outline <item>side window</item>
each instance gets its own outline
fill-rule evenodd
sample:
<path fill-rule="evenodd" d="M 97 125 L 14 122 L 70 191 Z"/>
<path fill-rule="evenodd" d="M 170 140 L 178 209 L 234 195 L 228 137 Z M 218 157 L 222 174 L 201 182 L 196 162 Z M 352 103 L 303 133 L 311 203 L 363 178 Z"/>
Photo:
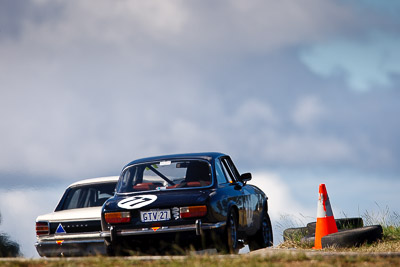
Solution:
<path fill-rule="evenodd" d="M 99 184 L 98 188 L 97 189 L 97 199 L 95 203 L 94 202 L 94 206 L 102 206 L 106 200 L 114 195 L 115 189 L 115 183 L 107 183 L 105 184 Z"/>
<path fill-rule="evenodd" d="M 237 169 L 233 162 L 231 162 L 233 161 L 229 159 L 228 162 L 231 168 L 234 173 L 237 180 L 239 180 L 240 176 L 240 174 Z"/>
<path fill-rule="evenodd" d="M 83 185 L 85 186 L 71 188 L 68 192 L 61 210 L 65 210 L 72 209 L 92 207 L 98 206 L 102 206 L 105 201 L 114 194 L 115 183 L 106 183 L 102 184 Z"/>
<path fill-rule="evenodd" d="M 221 160 L 222 162 L 223 171 L 224 171 L 229 182 L 230 183 L 232 183 L 236 181 L 235 177 L 228 164 L 225 157 Z"/>
<path fill-rule="evenodd" d="M 215 162 L 216 177 L 217 177 L 218 184 L 221 184 L 228 183 L 228 181 L 222 168 L 222 167 L 221 163 L 219 159 L 216 159 Z"/>
<path fill-rule="evenodd" d="M 78 208 L 79 206 L 80 198 L 83 193 L 82 194 L 83 189 L 78 189 L 76 190 L 70 190 L 65 201 L 64 207 L 65 211 L 67 209 L 71 209 Z"/>
<path fill-rule="evenodd" d="M 117 187 L 116 191 L 119 192 L 123 192 L 124 189 L 133 187 L 132 186 L 132 182 L 133 184 L 138 180 L 138 168 L 136 167 L 131 167 L 127 169 L 122 173 L 122 174 L 117 185 Z M 131 180 L 132 177 L 132 181 Z"/>
<path fill-rule="evenodd" d="M 239 172 L 238 171 L 232 161 L 229 157 L 228 157 L 224 158 L 224 159 L 227 164 L 229 169 L 234 177 L 235 177 L 234 180 L 238 180 L 240 176 Z"/>
<path fill-rule="evenodd" d="M 93 188 L 88 188 L 88 190 L 84 203 L 83 207 L 92 207 L 96 201 L 97 195 L 97 190 Z"/>

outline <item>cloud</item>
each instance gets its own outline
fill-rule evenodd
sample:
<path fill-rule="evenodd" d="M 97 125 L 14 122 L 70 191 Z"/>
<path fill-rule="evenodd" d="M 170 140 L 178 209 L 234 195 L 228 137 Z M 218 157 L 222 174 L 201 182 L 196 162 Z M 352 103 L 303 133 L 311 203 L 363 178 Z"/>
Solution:
<path fill-rule="evenodd" d="M 304 206 L 304 202 L 300 199 L 297 198 L 293 191 L 294 187 L 286 183 L 282 178 L 280 174 L 262 171 L 264 172 L 252 172 L 252 180 L 248 183 L 258 187 L 268 196 L 268 212 L 270 216 L 273 229 L 274 239 L 274 244 L 278 244 L 283 241 L 282 236 L 283 230 L 290 227 L 304 226 L 308 222 L 307 220 L 311 221 L 315 220 L 315 206 L 309 207 Z"/>
<path fill-rule="evenodd" d="M 269 194 L 274 224 L 285 213 L 314 214 L 316 198 L 311 197 L 311 204 L 304 200 L 316 192 L 317 183 L 328 175 L 329 191 L 343 199 L 340 208 L 355 199 L 341 196 L 357 193 L 356 200 L 361 203 L 368 201 L 363 192 L 368 192 L 368 199 L 387 199 L 396 204 L 396 193 L 389 190 L 388 181 L 397 179 L 399 160 L 398 124 L 394 115 L 399 112 L 397 90 L 372 90 L 376 87 L 396 87 L 398 83 L 398 45 L 396 15 L 383 21 L 384 8 L 377 16 L 372 8 L 365 14 L 362 6 L 336 1 L 303 0 L 263 1 L 148 1 L 63 1 L 35 0 L 19 4 L 15 1 L 0 1 L 0 122 L 0 178 L 3 185 L 0 196 L 0 210 L 3 221 L 2 227 L 25 246 L 33 251 L 34 235 L 33 222 L 36 216 L 53 209 L 64 188 L 52 191 L 49 186 L 64 186 L 79 179 L 118 174 L 125 163 L 137 158 L 161 154 L 206 151 L 220 151 L 229 154 L 241 170 L 258 170 L 252 181 Z M 353 174 L 340 179 L 340 169 L 367 170 L 349 187 Z M 354 90 L 371 90 L 371 94 L 356 94 L 342 89 L 344 80 Z M 365 38 L 365 31 L 382 29 L 393 34 L 373 34 Z M 372 169 L 376 178 L 363 179 Z M 279 169 L 274 173 L 264 171 L 271 168 Z M 371 190 L 358 185 L 367 186 L 371 179 Z M 301 61 L 296 57 L 302 47 Z M 394 176 L 381 176 L 390 171 Z M 29 240 L 22 236 L 28 232 Z"/>
<path fill-rule="evenodd" d="M 399 2 L 394 0 L 381 2 L 383 1 L 367 0 L 362 0 L 358 2 L 362 2 L 362 6 L 370 8 L 376 12 L 377 11 L 382 12 L 383 17 L 384 16 L 392 16 L 397 17 L 397 15 L 400 9 L 400 4 Z"/>
<path fill-rule="evenodd" d="M 79 44 L 89 47 L 93 43 L 123 50 L 123 54 L 131 54 L 138 58 L 144 54 L 149 57 L 149 50 L 162 46 L 168 49 L 178 49 L 185 53 L 189 49 L 197 53 L 210 52 L 215 56 L 219 54 L 234 53 L 241 51 L 270 51 L 320 38 L 338 30 L 343 25 L 352 21 L 352 15 L 345 6 L 332 2 L 322 2 L 315 0 L 287 1 L 248 1 L 244 4 L 240 1 L 225 1 L 218 3 L 211 1 L 204 1 L 198 3 L 176 0 L 161 3 L 153 0 L 145 1 L 118 1 L 98 0 L 94 9 L 93 3 L 78 1 L 58 2 L 42 0 L 29 2 L 28 11 L 16 12 L 23 8 L 6 6 L 22 17 L 16 17 L 22 34 L 18 41 L 27 41 L 34 52 L 42 46 L 53 47 L 46 53 L 56 53 L 58 47 L 63 51 L 79 52 Z M 14 18 L 7 16 L 11 22 Z"/>
<path fill-rule="evenodd" d="M 300 98 L 297 104 L 294 109 L 293 114 L 293 119 L 296 124 L 302 127 L 311 126 L 320 120 L 323 116 L 325 112 L 325 109 L 318 98 L 319 97 L 313 96 L 305 96 Z"/>
<path fill-rule="evenodd" d="M 133 159 L 150 155 L 211 150 L 225 152 L 249 166 L 267 165 L 308 166 L 349 163 L 358 168 L 366 155 L 360 155 L 360 151 L 368 151 L 368 162 L 375 162 L 374 149 L 380 146 L 354 142 L 354 135 L 341 130 L 352 124 L 356 132 L 359 121 L 370 124 L 369 119 L 359 115 L 355 124 L 350 117 L 335 115 L 342 110 L 341 103 L 348 95 L 335 95 L 335 104 L 318 89 L 320 81 L 302 70 L 303 65 L 288 59 L 294 47 L 326 39 L 354 19 L 344 5 L 337 2 L 323 2 L 314 0 L 290 1 L 227 1 L 223 3 L 205 2 L 170 1 L 160 4 L 156 1 L 98 1 L 93 9 L 93 3 L 78 1 L 58 2 L 44 0 L 31 2 L 26 6 L 9 8 L 16 16 L 7 16 L 7 20 L 14 20 L 16 35 L 6 32 L 0 38 L 0 79 L 2 83 L 0 102 L 0 117 L 3 129 L 0 133 L 0 172 L 4 178 L 7 173 L 18 173 L 22 183 L 38 179 L 47 182 L 52 177 L 67 181 L 74 179 L 118 174 L 123 165 Z M 377 154 L 383 161 L 392 157 L 392 146 L 384 144 Z M 353 102 L 355 114 L 364 114 L 366 108 L 360 99 Z M 377 98 L 371 106 L 385 105 L 383 99 Z M 366 132 L 368 142 L 373 142 L 375 135 Z"/>
<path fill-rule="evenodd" d="M 297 215 L 301 214 L 308 215 L 310 214 L 310 209 L 305 207 L 298 201 L 295 198 L 291 188 L 283 181 L 279 174 L 275 173 L 265 172 L 253 172 L 252 175 L 252 180 L 248 183 L 255 185 L 265 192 L 268 197 L 269 211 L 270 216 L 274 220 L 278 220 L 282 215 L 289 214 Z"/>
<path fill-rule="evenodd" d="M 398 48 L 400 45 L 400 37 L 396 35 L 376 33 L 371 35 L 365 40 L 343 39 L 314 45 L 302 52 L 300 58 L 313 72 L 324 77 L 330 77 L 338 75 L 343 75 L 350 88 L 362 92 L 381 87 L 390 87 L 394 85 L 392 77 L 400 74 L 400 53 Z"/>
<path fill-rule="evenodd" d="M 36 242 L 35 223 L 36 217 L 39 215 L 52 212 L 55 208 L 65 188 L 42 188 L 38 190 L 26 188 L 22 190 L 0 190 L 0 212 L 2 216 L 2 223 L 0 226 L 1 232 L 7 233 L 11 237 L 10 239 L 17 242 L 21 247 L 21 251 L 26 258 L 39 257 L 33 244 Z"/>
<path fill-rule="evenodd" d="M 268 103 L 252 98 L 244 99 L 237 108 L 232 115 L 231 123 L 237 127 L 245 127 L 258 128 L 268 126 L 272 126 L 278 124 L 278 119 L 272 107 Z"/>
<path fill-rule="evenodd" d="M 353 164 L 357 156 L 352 145 L 347 143 L 346 140 L 334 136 L 315 134 L 314 135 L 297 133 L 295 134 L 287 134 L 283 136 L 278 135 L 271 138 L 260 150 L 261 155 L 270 162 L 279 162 L 288 165 L 300 166 L 301 165 L 306 166 L 315 165 L 313 166 L 324 165 L 333 165 L 341 163 L 345 165 L 352 162 Z"/>

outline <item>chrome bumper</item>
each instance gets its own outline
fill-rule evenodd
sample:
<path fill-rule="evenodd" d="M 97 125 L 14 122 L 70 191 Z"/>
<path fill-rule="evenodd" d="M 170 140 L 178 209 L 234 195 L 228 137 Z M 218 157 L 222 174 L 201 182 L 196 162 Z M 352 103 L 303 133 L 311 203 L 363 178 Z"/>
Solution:
<path fill-rule="evenodd" d="M 48 243 L 52 243 L 63 240 L 62 244 L 63 243 L 85 243 L 100 242 L 104 241 L 101 236 L 101 232 L 96 232 L 94 233 L 88 233 L 66 234 L 61 234 L 46 236 L 39 237 L 37 242 L 36 243 L 44 244 Z"/>
<path fill-rule="evenodd" d="M 152 234 L 169 233 L 182 232 L 191 231 L 195 231 L 197 235 L 202 235 L 204 230 L 210 230 L 220 228 L 225 226 L 227 222 L 209 223 L 202 223 L 201 220 L 196 220 L 195 224 L 186 225 L 172 226 L 165 226 L 149 228 L 130 229 L 126 229 L 114 231 L 116 236 L 120 236 L 143 235 Z M 114 230 L 112 226 L 109 232 L 103 232 L 99 235 L 104 238 L 108 237 L 112 237 L 114 234 L 113 232 Z"/>
<path fill-rule="evenodd" d="M 95 233 L 66 234 L 62 234 L 47 236 L 43 236 L 39 238 L 35 244 L 36 249 L 40 256 L 45 256 L 49 257 L 54 256 L 72 256 L 95 255 L 105 255 L 106 251 L 104 242 L 104 238 L 100 236 L 100 231 Z"/>

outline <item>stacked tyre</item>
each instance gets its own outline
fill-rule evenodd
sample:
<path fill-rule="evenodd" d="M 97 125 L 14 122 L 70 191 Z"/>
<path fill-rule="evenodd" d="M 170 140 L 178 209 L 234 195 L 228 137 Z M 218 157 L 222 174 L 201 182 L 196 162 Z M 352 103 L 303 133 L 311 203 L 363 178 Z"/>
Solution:
<path fill-rule="evenodd" d="M 321 242 L 323 248 L 330 247 L 348 247 L 359 246 L 366 243 L 372 243 L 382 238 L 383 230 L 380 225 L 375 225 L 363 227 L 363 222 L 362 218 L 357 217 L 355 218 L 344 218 L 335 220 L 338 229 L 337 233 L 330 234 L 322 237 Z M 310 222 L 306 227 L 290 228 L 286 229 L 283 233 L 284 241 L 300 241 L 309 244 L 314 244 L 315 238 L 315 234 L 316 222 Z"/>

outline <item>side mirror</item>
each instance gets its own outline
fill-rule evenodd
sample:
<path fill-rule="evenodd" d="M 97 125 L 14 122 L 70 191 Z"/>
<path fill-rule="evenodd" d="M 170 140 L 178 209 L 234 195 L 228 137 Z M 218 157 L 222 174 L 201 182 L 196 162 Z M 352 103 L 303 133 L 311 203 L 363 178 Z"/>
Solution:
<path fill-rule="evenodd" d="M 241 173 L 239 180 L 243 183 L 245 184 L 252 179 L 252 177 L 251 173 L 243 173 L 242 175 Z"/>

